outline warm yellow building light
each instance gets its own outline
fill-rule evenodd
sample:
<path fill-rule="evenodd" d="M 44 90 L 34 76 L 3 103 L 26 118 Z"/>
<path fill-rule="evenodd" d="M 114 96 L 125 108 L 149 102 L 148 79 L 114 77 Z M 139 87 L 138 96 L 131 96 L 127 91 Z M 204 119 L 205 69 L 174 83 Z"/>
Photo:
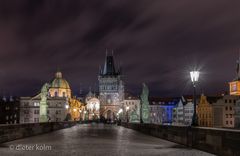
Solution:
<path fill-rule="evenodd" d="M 230 89 L 230 95 L 232 95 L 239 96 L 240 94 L 240 81 L 234 81 L 229 83 Z"/>

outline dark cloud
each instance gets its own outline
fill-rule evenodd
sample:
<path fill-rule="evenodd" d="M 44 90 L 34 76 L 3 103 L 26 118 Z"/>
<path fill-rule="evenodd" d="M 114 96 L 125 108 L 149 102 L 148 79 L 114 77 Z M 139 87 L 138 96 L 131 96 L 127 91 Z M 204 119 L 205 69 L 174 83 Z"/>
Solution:
<path fill-rule="evenodd" d="M 240 2 L 223 0 L 213 1 L 206 0 L 198 1 L 185 0 L 181 1 L 175 0 L 164 1 L 150 0 L 138 0 L 124 1 L 120 0 L 90 1 L 85 0 L 73 1 L 64 0 L 46 1 L 19 0 L 11 1 L 2 0 L 0 4 L 0 94 L 13 94 L 21 96 L 32 95 L 36 93 L 44 82 L 52 79 L 56 70 L 60 68 L 64 76 L 69 82 L 76 95 L 80 86 L 86 91 L 90 86 L 97 88 L 97 77 L 99 66 L 103 64 L 106 48 L 114 49 L 116 62 L 122 66 L 127 90 L 133 92 L 140 93 L 141 83 L 145 82 L 149 85 L 152 95 L 167 96 L 177 96 L 191 93 L 191 86 L 189 80 L 189 71 L 194 67 L 200 68 L 202 73 L 199 90 L 208 94 L 215 94 L 228 90 L 226 83 L 234 78 L 235 61 L 239 52 L 240 30 L 240 17 L 239 6 Z"/>

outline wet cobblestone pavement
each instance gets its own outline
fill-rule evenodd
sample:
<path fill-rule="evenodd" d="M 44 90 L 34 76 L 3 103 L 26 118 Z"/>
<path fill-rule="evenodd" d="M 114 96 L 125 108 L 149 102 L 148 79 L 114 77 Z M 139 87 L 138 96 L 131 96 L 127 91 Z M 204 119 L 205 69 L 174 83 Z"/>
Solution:
<path fill-rule="evenodd" d="M 120 127 L 114 125 L 92 124 L 86 125 L 77 125 L 71 128 L 60 130 L 50 133 L 27 138 L 13 141 L 1 145 L 0 150 L 0 156 L 36 156 L 49 156 L 53 155 L 62 156 L 104 156 L 172 156 L 214 156 L 208 153 L 193 149 L 190 149 L 180 145 L 164 140 L 154 137 L 142 134 L 133 130 Z"/>

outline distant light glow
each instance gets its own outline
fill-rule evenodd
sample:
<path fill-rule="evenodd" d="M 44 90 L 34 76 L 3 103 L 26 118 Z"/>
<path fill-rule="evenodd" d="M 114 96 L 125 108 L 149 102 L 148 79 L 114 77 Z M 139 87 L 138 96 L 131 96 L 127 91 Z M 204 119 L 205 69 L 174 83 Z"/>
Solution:
<path fill-rule="evenodd" d="M 122 113 L 123 111 L 123 109 L 120 109 L 118 112 L 118 114 Z"/>
<path fill-rule="evenodd" d="M 68 109 L 69 107 L 69 105 L 65 105 L 65 108 Z"/>

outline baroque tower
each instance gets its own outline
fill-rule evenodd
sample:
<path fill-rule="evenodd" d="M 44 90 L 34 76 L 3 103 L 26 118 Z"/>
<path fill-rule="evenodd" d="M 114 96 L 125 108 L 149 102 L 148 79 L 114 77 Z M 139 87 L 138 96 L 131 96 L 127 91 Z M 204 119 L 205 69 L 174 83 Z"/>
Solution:
<path fill-rule="evenodd" d="M 103 70 L 100 68 L 98 80 L 99 82 L 99 89 L 100 109 L 100 116 L 105 118 L 106 119 L 114 120 L 120 108 L 120 104 L 124 99 L 124 85 L 122 80 L 121 79 L 121 72 L 120 68 L 116 69 L 115 66 L 114 59 L 113 55 L 110 55 L 106 54 L 105 62 Z"/>

